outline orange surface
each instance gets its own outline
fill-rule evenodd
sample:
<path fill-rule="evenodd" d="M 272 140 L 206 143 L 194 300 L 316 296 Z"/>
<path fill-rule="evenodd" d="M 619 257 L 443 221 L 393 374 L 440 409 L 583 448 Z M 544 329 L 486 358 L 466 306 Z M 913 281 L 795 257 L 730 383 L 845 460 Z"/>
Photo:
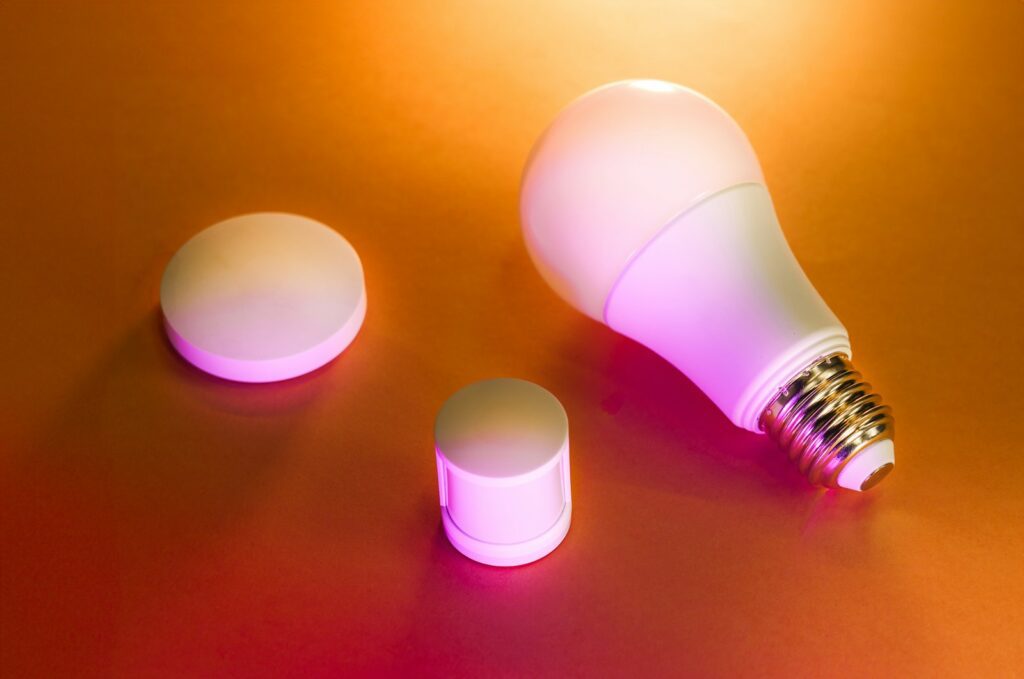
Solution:
<path fill-rule="evenodd" d="M 0 5 L 0 292 L 3 310 L 0 451 L 2 526 L 0 675 L 8 676 L 318 676 L 343 672 L 840 676 L 1019 676 L 1024 669 L 1023 320 L 1024 302 L 1024 2 L 609 2 L 409 3 L 5 2 Z M 896 409 L 898 467 L 882 487 L 864 496 L 811 489 L 765 439 L 734 429 L 688 381 L 651 353 L 571 310 L 546 288 L 527 257 L 518 229 L 517 180 L 532 140 L 567 101 L 596 85 L 627 77 L 660 77 L 691 85 L 724 105 L 746 129 L 760 157 L 791 245 L 814 282 L 852 333 L 859 367 Z M 339 360 L 312 375 L 275 386 L 243 386 L 205 377 L 173 354 L 159 329 L 158 281 L 170 254 L 197 230 L 229 216 L 256 210 L 289 210 L 332 224 L 359 249 L 367 272 L 369 311 L 363 333 Z M 478 566 L 454 552 L 440 531 L 430 427 L 445 397 L 469 381 L 502 374 L 530 378 L 561 397 L 571 421 L 574 521 L 565 543 L 543 562 L 511 571 Z"/>

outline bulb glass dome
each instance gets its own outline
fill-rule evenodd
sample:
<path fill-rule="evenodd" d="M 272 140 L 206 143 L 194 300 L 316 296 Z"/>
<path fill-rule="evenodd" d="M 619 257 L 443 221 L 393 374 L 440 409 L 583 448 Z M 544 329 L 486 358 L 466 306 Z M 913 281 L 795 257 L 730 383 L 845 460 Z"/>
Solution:
<path fill-rule="evenodd" d="M 608 294 L 632 257 L 671 219 L 714 192 L 745 182 L 764 183 L 755 153 L 742 130 L 722 108 L 693 90 L 663 81 L 641 80 L 610 84 L 586 94 L 568 106 L 540 138 L 529 158 L 522 182 L 521 207 L 526 244 L 539 270 L 554 290 L 575 307 L 597 320 L 604 320 L 603 311 Z"/>

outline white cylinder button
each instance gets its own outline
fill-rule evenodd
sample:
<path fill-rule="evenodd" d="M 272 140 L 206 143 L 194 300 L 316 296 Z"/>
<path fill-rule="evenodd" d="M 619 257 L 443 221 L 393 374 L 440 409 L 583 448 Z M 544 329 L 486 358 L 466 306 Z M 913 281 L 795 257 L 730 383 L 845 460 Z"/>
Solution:
<path fill-rule="evenodd" d="M 550 392 L 525 380 L 503 378 L 477 382 L 458 391 L 444 404 L 435 421 L 435 442 L 442 521 L 449 540 L 464 556 L 494 566 L 513 566 L 532 562 L 545 556 L 561 543 L 569 528 L 571 516 L 568 421 L 564 408 Z"/>

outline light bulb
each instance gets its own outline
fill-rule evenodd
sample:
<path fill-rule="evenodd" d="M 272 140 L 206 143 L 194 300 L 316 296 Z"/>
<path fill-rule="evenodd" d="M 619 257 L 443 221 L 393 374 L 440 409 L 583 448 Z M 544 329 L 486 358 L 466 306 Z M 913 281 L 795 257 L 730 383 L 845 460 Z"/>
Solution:
<path fill-rule="evenodd" d="M 520 207 L 525 240 L 535 264 L 552 288 L 578 310 L 654 350 L 689 377 L 735 425 L 771 436 L 814 484 L 860 490 L 876 485 L 894 466 L 892 413 L 852 366 L 848 333 L 811 284 L 791 252 L 780 227 L 754 151 L 738 124 L 718 105 L 690 89 L 662 81 L 638 80 L 610 84 L 590 92 L 566 107 L 533 147 L 523 176 Z"/>

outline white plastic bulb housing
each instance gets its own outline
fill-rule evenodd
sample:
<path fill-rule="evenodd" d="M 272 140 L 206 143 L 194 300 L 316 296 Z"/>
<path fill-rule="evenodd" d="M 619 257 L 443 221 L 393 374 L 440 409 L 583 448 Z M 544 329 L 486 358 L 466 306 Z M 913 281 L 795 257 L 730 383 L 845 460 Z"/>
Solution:
<path fill-rule="evenodd" d="M 876 484 L 893 466 L 893 417 L 850 365 L 851 350 L 848 333 L 811 284 L 789 248 L 776 217 L 756 155 L 740 127 L 720 106 L 690 89 L 664 81 L 634 80 L 602 86 L 571 103 L 539 138 L 528 159 L 521 187 L 521 218 L 527 248 L 543 277 L 560 296 L 584 313 L 656 351 L 687 375 L 739 427 L 773 436 L 814 483 L 861 490 Z"/>

